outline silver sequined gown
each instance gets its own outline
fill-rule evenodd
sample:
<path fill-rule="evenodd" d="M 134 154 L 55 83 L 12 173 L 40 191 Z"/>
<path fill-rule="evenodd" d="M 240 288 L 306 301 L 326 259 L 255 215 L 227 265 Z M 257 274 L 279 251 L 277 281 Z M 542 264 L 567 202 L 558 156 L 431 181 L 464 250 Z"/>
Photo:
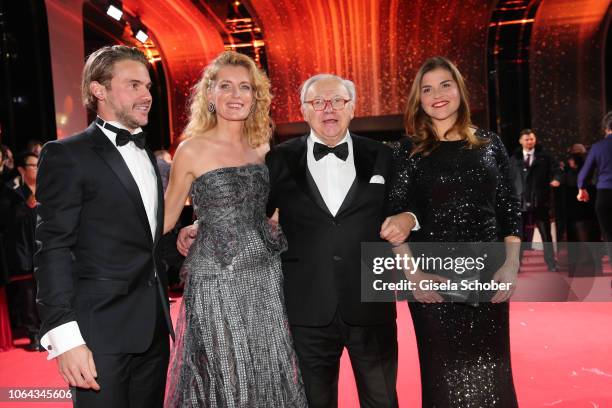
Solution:
<path fill-rule="evenodd" d="M 427 157 L 417 154 L 409 158 L 409 144 L 405 143 L 393 149 L 398 173 L 391 190 L 390 201 L 394 212 L 411 209 L 418 213 L 421 229 L 413 234 L 411 239 L 416 242 L 496 242 L 509 235 L 519 235 L 520 212 L 518 199 L 513 190 L 506 151 L 500 139 L 496 134 L 479 129 L 476 135 L 491 142 L 479 148 L 466 150 L 464 141 L 443 142 Z M 409 304 L 417 339 L 422 383 L 422 407 L 427 408 L 516 408 L 517 403 L 511 370 L 508 303 L 496 304 L 482 302 L 476 306 L 460 303 L 423 304 L 414 302 Z"/>
<path fill-rule="evenodd" d="M 287 246 L 282 232 L 269 224 L 264 211 L 269 189 L 268 171 L 266 165 L 256 165 L 222 168 L 208 172 L 195 180 L 192 186 L 192 197 L 195 211 L 200 225 L 198 235 L 184 264 L 186 284 L 177 326 L 177 340 L 173 352 L 165 407 L 267 407 L 307 407 L 306 399 L 284 307 L 280 254 Z"/>

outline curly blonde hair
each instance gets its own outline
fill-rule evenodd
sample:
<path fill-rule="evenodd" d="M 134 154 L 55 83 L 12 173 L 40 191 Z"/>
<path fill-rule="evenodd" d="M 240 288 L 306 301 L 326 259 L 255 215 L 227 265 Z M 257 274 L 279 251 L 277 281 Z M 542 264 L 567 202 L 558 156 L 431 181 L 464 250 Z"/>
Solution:
<path fill-rule="evenodd" d="M 270 82 L 265 73 L 259 69 L 253 60 L 246 55 L 230 51 L 226 51 L 217 56 L 204 70 L 202 77 L 193 88 L 190 100 L 190 117 L 184 133 L 188 137 L 199 135 L 217 126 L 217 117 L 215 112 L 209 112 L 208 108 L 209 102 L 208 93 L 213 87 L 219 71 L 226 66 L 242 66 L 248 70 L 252 86 L 255 106 L 245 121 L 243 128 L 243 134 L 250 146 L 254 148 L 270 141 L 273 130 L 273 123 L 269 113 L 272 97 L 270 90 Z"/>
<path fill-rule="evenodd" d="M 421 153 L 426 156 L 436 149 L 440 143 L 431 119 L 427 113 L 422 109 L 420 95 L 423 76 L 427 73 L 436 69 L 441 68 L 449 72 L 458 86 L 460 101 L 456 122 L 446 133 L 443 138 L 455 130 L 463 140 L 467 141 L 468 148 L 476 148 L 488 142 L 468 130 L 472 125 L 468 97 L 468 91 L 461 73 L 451 61 L 444 57 L 436 56 L 425 61 L 418 71 L 412 84 L 404 117 L 405 133 L 410 136 L 413 142 L 413 147 L 411 155 Z"/>

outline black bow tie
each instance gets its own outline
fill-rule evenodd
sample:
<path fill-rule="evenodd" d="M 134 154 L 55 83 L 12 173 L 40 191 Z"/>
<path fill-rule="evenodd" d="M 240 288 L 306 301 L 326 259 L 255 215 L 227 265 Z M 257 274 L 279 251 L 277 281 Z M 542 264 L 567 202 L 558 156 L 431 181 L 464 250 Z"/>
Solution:
<path fill-rule="evenodd" d="M 145 146 L 146 141 L 146 137 L 145 132 L 141 132 L 137 134 L 131 134 L 128 130 L 124 129 L 120 129 L 112 125 L 98 117 L 96 121 L 100 126 L 113 132 L 116 134 L 116 140 L 115 142 L 117 146 L 123 146 L 129 143 L 129 142 L 133 142 L 138 148 L 143 149 Z"/>
<path fill-rule="evenodd" d="M 346 142 L 340 144 L 334 147 L 330 147 L 320 143 L 314 142 L 313 154 L 316 161 L 317 161 L 324 157 L 328 154 L 332 153 L 341 160 L 346 161 L 348 154 L 348 143 Z"/>
<path fill-rule="evenodd" d="M 121 146 L 125 145 L 130 142 L 133 142 L 138 148 L 143 149 L 145 146 L 146 140 L 145 133 L 141 132 L 137 134 L 132 134 L 128 131 L 124 129 L 120 129 L 116 135 L 116 145 Z"/>

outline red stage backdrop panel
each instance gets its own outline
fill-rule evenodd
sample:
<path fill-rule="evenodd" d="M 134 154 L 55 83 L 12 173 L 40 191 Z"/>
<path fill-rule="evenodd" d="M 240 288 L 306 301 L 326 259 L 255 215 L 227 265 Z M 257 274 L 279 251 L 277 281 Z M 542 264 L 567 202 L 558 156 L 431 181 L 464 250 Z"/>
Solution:
<path fill-rule="evenodd" d="M 123 0 L 123 6 L 130 12 L 139 16 L 141 20 L 153 33 L 159 49 L 166 74 L 170 110 L 169 115 L 170 119 L 171 141 L 179 137 L 186 124 L 187 118 L 187 103 L 191 88 L 200 77 L 203 69 L 208 63 L 224 50 L 224 46 L 221 36 L 210 20 L 194 6 L 193 2 L 189 0 L 170 0 L 154 2 L 143 0 Z"/>
<path fill-rule="evenodd" d="M 274 94 L 273 115 L 278 123 L 301 121 L 298 89 L 302 82 L 311 75 L 324 72 L 337 74 L 354 81 L 357 88 L 357 116 L 374 116 L 403 113 L 407 94 L 416 70 L 426 58 L 437 55 L 447 56 L 456 63 L 467 79 L 472 96 L 472 107 L 476 110 L 486 109 L 486 50 L 487 30 L 493 1 L 471 0 L 432 1 L 428 0 L 403 1 L 399 0 L 311 0 L 304 2 L 289 0 L 253 0 L 250 5 L 263 30 Z"/>

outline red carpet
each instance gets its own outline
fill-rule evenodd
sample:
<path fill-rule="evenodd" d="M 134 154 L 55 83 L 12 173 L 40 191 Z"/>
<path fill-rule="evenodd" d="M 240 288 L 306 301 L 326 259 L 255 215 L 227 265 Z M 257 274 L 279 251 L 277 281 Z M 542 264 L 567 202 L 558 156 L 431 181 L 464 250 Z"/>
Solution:
<path fill-rule="evenodd" d="M 588 408 L 612 407 L 612 303 L 524 303 L 516 302 L 511 305 L 511 328 L 512 362 L 516 387 L 521 407 Z M 18 348 L 0 354 L 0 389 L 7 387 L 55 387 L 63 385 L 54 362 L 47 362 L 45 353 L 31 353 Z M 400 349 L 398 390 L 401 407 L 420 407 L 419 373 L 415 340 L 407 304 L 398 304 L 398 325 Z M 354 383 L 350 369 L 350 360 L 343 356 L 340 383 L 340 407 L 359 407 Z M 33 407 L 70 407 L 68 403 L 16 403 L 0 402 L 0 407 L 28 408 Z M 610 290 L 610 274 L 597 279 Z M 172 305 L 174 312 L 178 307 L 178 301 Z"/>

